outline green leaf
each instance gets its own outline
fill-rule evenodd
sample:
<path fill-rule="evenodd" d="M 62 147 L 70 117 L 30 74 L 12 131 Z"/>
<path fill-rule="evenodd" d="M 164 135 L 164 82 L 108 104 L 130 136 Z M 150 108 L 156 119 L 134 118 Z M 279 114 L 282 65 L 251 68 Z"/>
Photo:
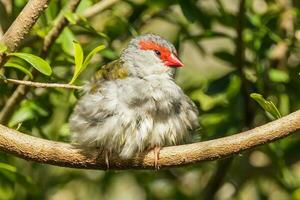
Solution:
<path fill-rule="evenodd" d="M 233 98 L 239 93 L 241 85 L 241 81 L 240 77 L 236 76 L 231 76 L 229 85 L 227 89 L 226 90 L 226 95 L 228 100 Z"/>
<path fill-rule="evenodd" d="M 110 60 L 114 60 L 118 58 L 118 54 L 114 51 L 107 49 L 106 49 L 102 51 L 101 54 L 102 56 Z"/>
<path fill-rule="evenodd" d="M 92 50 L 87 56 L 84 61 L 82 70 L 80 71 L 83 71 L 87 66 L 90 62 L 94 55 L 105 48 L 105 45 L 101 45 L 97 47 Z"/>
<path fill-rule="evenodd" d="M 35 103 L 31 101 L 27 100 L 28 101 L 23 101 L 20 108 L 15 112 L 11 119 L 9 123 L 9 127 L 13 127 L 25 121 L 31 120 L 37 118 L 38 116 L 42 116 L 44 117 L 48 115 L 48 112 L 41 107 Z"/>
<path fill-rule="evenodd" d="M 9 127 L 13 127 L 19 124 L 20 123 L 21 123 L 28 120 L 34 119 L 34 114 L 33 110 L 29 107 L 22 107 L 16 111 L 12 117 L 8 125 Z"/>
<path fill-rule="evenodd" d="M 276 107 L 272 101 L 265 100 L 261 94 L 254 93 L 253 92 L 250 96 L 268 113 L 271 114 L 272 117 L 276 119 L 282 118 L 281 117 L 281 115 L 279 111 Z"/>
<path fill-rule="evenodd" d="M 31 54 L 25 53 L 12 53 L 8 54 L 11 56 L 15 56 L 22 59 L 26 61 L 30 64 L 36 69 L 45 75 L 50 76 L 52 74 L 52 70 L 49 64 L 43 59 L 37 56 Z"/>
<path fill-rule="evenodd" d="M 0 43 L 0 53 L 4 53 L 7 49 L 7 46 L 4 44 Z"/>
<path fill-rule="evenodd" d="M 69 84 L 73 84 L 82 71 L 83 65 L 83 51 L 81 46 L 77 41 L 73 41 L 73 45 L 75 53 L 74 52 L 75 66 L 74 74 Z"/>
<path fill-rule="evenodd" d="M 77 14 L 70 11 L 66 11 L 62 14 L 64 14 L 64 16 L 71 24 L 75 25 L 77 22 L 79 18 Z"/>
<path fill-rule="evenodd" d="M 12 182 L 18 181 L 17 182 L 20 184 L 26 187 L 32 187 L 33 181 L 32 183 L 32 179 L 28 176 L 25 176 L 17 172 L 17 168 L 14 166 L 5 163 L 1 163 L 0 161 L 0 173 L 2 173 L 6 178 Z"/>
<path fill-rule="evenodd" d="M 98 35 L 100 37 L 104 38 L 106 40 L 110 40 L 110 38 L 105 33 L 97 31 L 89 22 L 87 19 L 82 16 L 78 15 L 76 16 L 80 18 L 79 19 L 77 22 L 77 25 L 86 30 L 90 32 L 91 33 Z"/>
<path fill-rule="evenodd" d="M 61 44 L 62 48 L 62 49 L 66 54 L 71 55 L 72 55 L 73 41 L 76 39 L 72 31 L 67 27 L 66 27 L 60 35 L 58 39 L 57 38 L 57 43 Z"/>
<path fill-rule="evenodd" d="M 23 72 L 27 75 L 32 79 L 33 79 L 33 76 L 31 72 L 23 66 L 18 63 L 12 62 L 13 61 L 9 61 L 5 63 L 4 67 L 15 68 Z"/>
<path fill-rule="evenodd" d="M 280 82 L 285 83 L 289 82 L 290 78 L 287 72 L 281 70 L 275 69 L 270 69 L 269 72 L 269 76 L 270 80 L 272 80 L 274 82 Z"/>
<path fill-rule="evenodd" d="M 16 172 L 17 171 L 16 167 L 5 163 L 1 163 L 0 161 L 0 170 L 6 170 L 12 172 Z"/>

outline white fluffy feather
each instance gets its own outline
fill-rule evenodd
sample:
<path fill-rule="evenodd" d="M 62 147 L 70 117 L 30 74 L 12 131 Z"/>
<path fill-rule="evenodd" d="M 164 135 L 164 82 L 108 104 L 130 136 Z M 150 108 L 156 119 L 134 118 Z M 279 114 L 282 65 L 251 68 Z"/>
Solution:
<path fill-rule="evenodd" d="M 176 84 L 172 77 L 173 69 L 165 66 L 155 56 L 152 52 L 144 51 L 139 51 L 135 39 L 130 43 L 128 48 L 123 53 L 121 57 L 125 68 L 129 71 L 129 75 L 126 79 L 106 80 L 99 81 L 96 91 L 90 92 L 90 84 L 86 86 L 86 93 L 78 102 L 70 119 L 70 128 L 75 137 L 76 141 L 85 146 L 94 147 L 99 147 L 117 154 L 124 158 L 129 158 L 142 151 L 157 146 L 175 145 L 187 142 L 190 138 L 192 131 L 198 127 L 197 110 L 193 103 Z M 173 50 L 173 46 L 163 39 L 159 38 L 161 40 Z M 147 35 L 147 37 L 156 39 L 159 36 Z"/>

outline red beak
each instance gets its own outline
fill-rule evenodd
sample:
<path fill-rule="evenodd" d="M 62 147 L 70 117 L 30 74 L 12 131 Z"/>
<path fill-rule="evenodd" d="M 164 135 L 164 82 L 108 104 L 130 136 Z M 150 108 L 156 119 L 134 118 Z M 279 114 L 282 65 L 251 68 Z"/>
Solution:
<path fill-rule="evenodd" d="M 166 66 L 173 67 L 182 67 L 183 65 L 183 63 L 173 54 L 171 54 L 168 59 L 164 62 Z"/>

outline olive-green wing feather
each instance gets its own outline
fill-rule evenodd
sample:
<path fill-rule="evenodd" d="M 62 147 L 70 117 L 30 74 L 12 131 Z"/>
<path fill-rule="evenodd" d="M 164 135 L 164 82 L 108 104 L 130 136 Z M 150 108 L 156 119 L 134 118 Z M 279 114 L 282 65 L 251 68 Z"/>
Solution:
<path fill-rule="evenodd" d="M 100 70 L 96 71 L 96 72 L 92 79 L 90 83 L 90 92 L 93 93 L 97 91 L 97 89 L 101 83 L 103 81 L 110 80 L 123 79 L 127 77 L 128 76 L 128 72 L 126 68 L 124 68 L 124 66 L 122 62 L 118 60 L 110 62 L 106 65 L 102 66 Z"/>
<path fill-rule="evenodd" d="M 124 66 L 122 62 L 120 60 L 116 60 L 111 62 L 106 65 L 104 65 L 101 69 L 96 72 L 94 77 L 93 80 L 94 81 L 108 80 L 123 79 L 127 77 L 128 75 L 128 71 L 122 66 Z"/>

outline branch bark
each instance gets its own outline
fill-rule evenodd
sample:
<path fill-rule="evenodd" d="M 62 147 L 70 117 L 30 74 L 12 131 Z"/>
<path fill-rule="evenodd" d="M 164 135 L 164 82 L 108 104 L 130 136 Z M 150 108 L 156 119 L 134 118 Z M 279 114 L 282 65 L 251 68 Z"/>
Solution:
<path fill-rule="evenodd" d="M 164 168 L 187 165 L 203 161 L 221 159 L 241 152 L 285 137 L 300 129 L 300 110 L 275 121 L 269 123 L 245 132 L 213 140 L 184 145 L 167 147 L 163 148 L 160 153 L 159 166 Z M 27 135 L 0 125 L 0 150 L 14 155 L 21 158 L 41 163 L 67 167 L 89 169 L 106 169 L 105 157 L 95 150 L 84 150 L 70 144 L 42 139 Z M 154 169 L 154 155 L 152 151 L 140 155 L 130 160 L 122 160 L 115 156 L 110 157 L 110 169 Z"/>

